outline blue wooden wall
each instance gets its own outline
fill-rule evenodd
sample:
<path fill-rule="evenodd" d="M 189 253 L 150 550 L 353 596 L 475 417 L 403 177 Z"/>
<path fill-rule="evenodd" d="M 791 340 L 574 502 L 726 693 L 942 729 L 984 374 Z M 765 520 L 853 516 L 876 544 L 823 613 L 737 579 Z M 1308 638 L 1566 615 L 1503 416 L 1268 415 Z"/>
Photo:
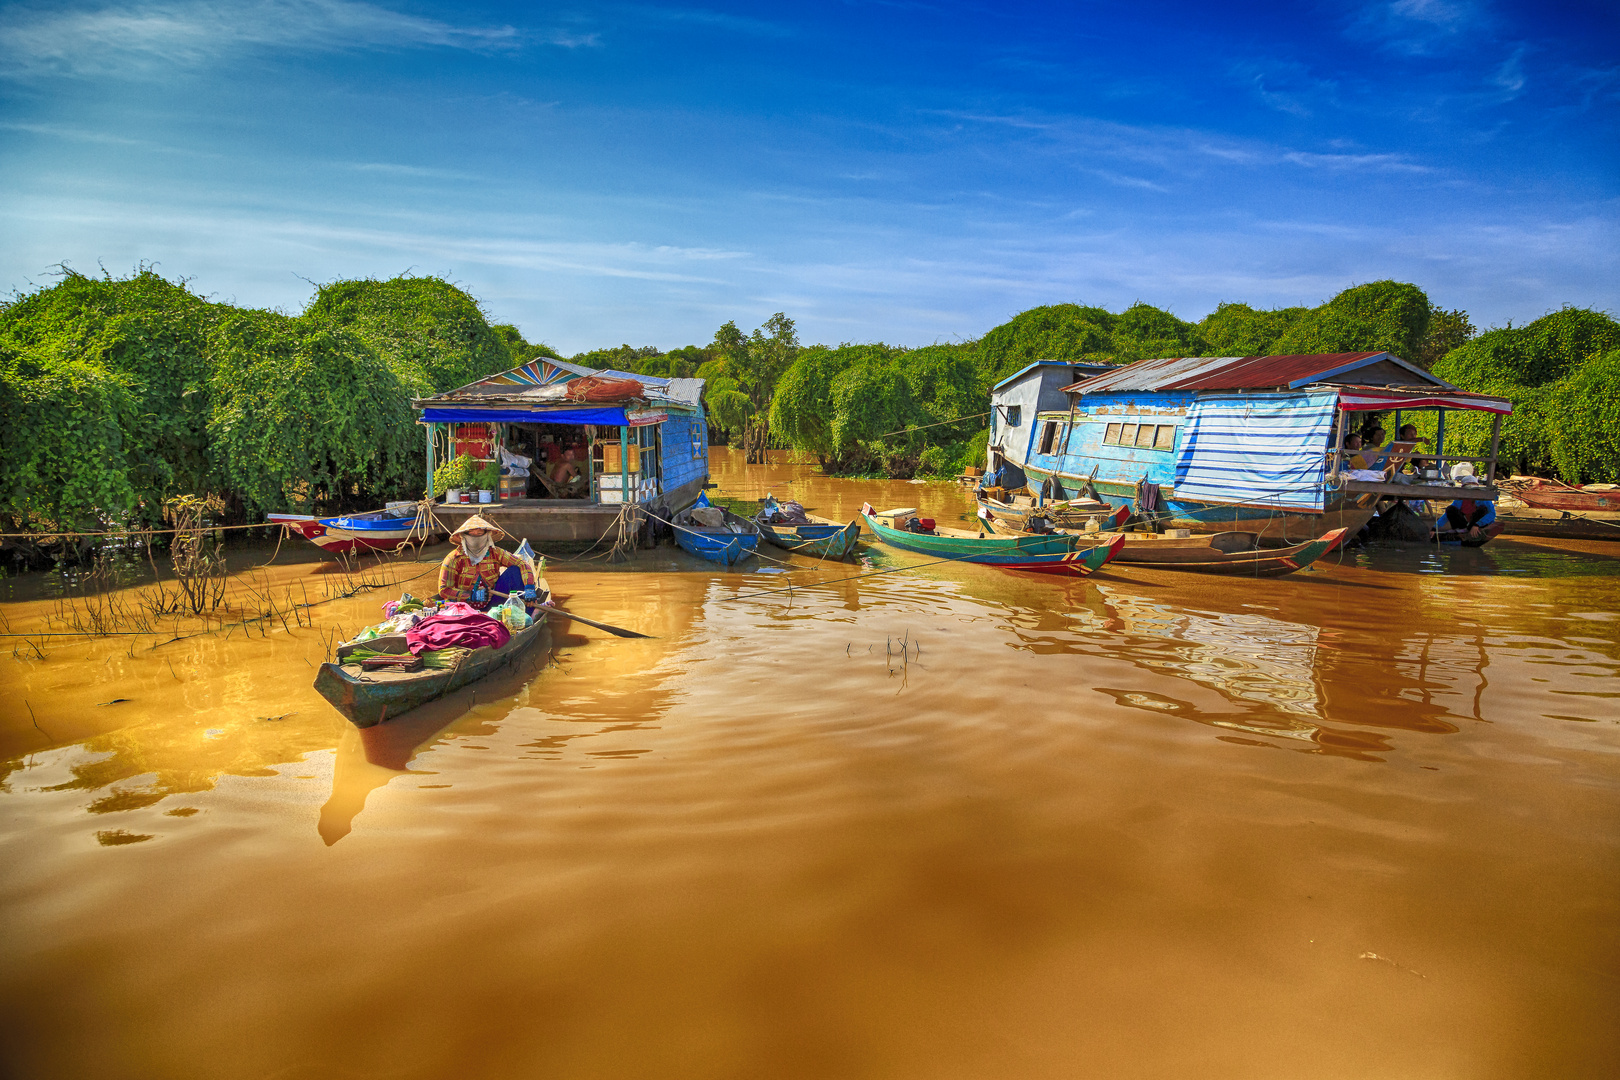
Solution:
<path fill-rule="evenodd" d="M 1134 483 L 1145 475 L 1156 484 L 1173 485 L 1176 459 L 1186 410 L 1193 400 L 1193 392 L 1151 393 L 1139 392 L 1085 395 L 1079 403 L 1065 453 L 1039 454 L 1040 427 L 1052 419 L 1059 423 L 1054 451 L 1063 451 L 1068 413 L 1044 413 L 1037 417 L 1028 460 L 1030 465 L 1041 472 L 1057 472 L 1085 478 L 1096 468 L 1096 480 Z M 1105 444 L 1103 440 L 1109 423 L 1134 424 L 1177 425 L 1175 444 L 1163 449 Z"/>
<path fill-rule="evenodd" d="M 706 479 L 708 475 L 708 441 L 706 421 L 702 415 L 671 414 L 661 425 L 663 488 L 666 492 L 697 479 Z"/>

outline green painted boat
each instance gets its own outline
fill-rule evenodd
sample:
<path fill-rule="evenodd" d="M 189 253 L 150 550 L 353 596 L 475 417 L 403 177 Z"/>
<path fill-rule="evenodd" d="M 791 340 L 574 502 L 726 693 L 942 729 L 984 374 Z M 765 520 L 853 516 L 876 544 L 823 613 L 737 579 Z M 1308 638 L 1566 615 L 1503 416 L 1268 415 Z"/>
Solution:
<path fill-rule="evenodd" d="M 875 512 L 868 503 L 863 506 L 862 515 L 867 525 L 880 540 L 894 547 L 940 558 L 1040 573 L 1079 576 L 1089 575 L 1109 562 L 1124 545 L 1123 535 L 1115 534 L 1093 542 L 1074 534 L 1063 533 L 1047 534 L 991 535 L 939 527 L 930 533 L 914 532 L 889 526 L 879 521 Z"/>
<path fill-rule="evenodd" d="M 363 671 L 359 663 L 325 663 L 319 668 L 314 685 L 317 691 L 359 728 L 366 728 L 397 717 L 421 705 L 455 691 L 507 665 L 540 644 L 549 643 L 551 634 L 547 609 L 540 608 L 532 625 L 514 633 L 504 646 L 466 651 L 455 667 L 408 672 L 394 671 Z"/>

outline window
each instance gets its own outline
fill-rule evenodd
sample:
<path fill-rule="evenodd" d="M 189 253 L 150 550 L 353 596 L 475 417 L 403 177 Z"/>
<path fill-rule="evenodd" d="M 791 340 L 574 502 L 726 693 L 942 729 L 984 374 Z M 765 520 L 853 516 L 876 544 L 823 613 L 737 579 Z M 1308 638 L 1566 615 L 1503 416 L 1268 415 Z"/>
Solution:
<path fill-rule="evenodd" d="M 1038 452 L 1044 455 L 1052 454 L 1059 425 L 1058 421 L 1046 421 L 1043 426 Z"/>
<path fill-rule="evenodd" d="M 1169 451 L 1174 449 L 1175 439 L 1175 425 L 1131 424 L 1119 424 L 1109 423 L 1106 428 L 1103 440 L 1104 444 Z"/>
<path fill-rule="evenodd" d="M 1021 423 L 1021 406 L 1017 405 L 1005 406 L 1006 425 L 1009 427 L 1018 427 Z"/>

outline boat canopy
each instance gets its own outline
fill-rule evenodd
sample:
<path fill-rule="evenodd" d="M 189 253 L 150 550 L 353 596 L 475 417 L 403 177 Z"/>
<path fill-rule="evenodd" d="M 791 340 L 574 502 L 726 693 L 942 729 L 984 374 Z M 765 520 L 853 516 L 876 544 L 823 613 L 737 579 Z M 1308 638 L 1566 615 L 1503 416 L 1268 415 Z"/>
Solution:
<path fill-rule="evenodd" d="M 1487 412 L 1508 416 L 1513 410 L 1512 403 L 1505 399 L 1482 394 L 1460 391 L 1436 391 L 1416 388 L 1355 386 L 1342 386 L 1338 388 L 1340 409 L 1346 411 L 1377 411 L 1439 408 Z"/>

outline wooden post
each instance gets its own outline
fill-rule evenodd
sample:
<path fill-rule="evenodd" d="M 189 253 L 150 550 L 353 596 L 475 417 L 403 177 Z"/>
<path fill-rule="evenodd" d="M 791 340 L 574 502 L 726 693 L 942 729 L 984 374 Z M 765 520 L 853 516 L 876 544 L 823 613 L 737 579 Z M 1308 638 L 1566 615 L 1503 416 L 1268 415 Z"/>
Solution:
<path fill-rule="evenodd" d="M 1343 458 L 1342 444 L 1344 439 L 1343 430 L 1346 413 L 1343 409 L 1338 409 L 1335 413 L 1332 435 L 1332 460 L 1331 479 L 1337 481 L 1340 474 Z"/>
<path fill-rule="evenodd" d="M 1441 473 L 1441 478 L 1445 479 L 1447 475 L 1444 455 L 1446 410 L 1442 408 L 1438 410 L 1437 432 L 1435 442 L 1435 455 L 1437 467 Z"/>
<path fill-rule="evenodd" d="M 1487 485 L 1494 484 L 1494 480 L 1497 463 L 1502 415 L 1501 413 L 1494 413 L 1489 455 L 1489 459 L 1487 463 L 1487 475 L 1484 480 Z"/>
<path fill-rule="evenodd" d="M 625 503 L 629 502 L 628 438 L 629 426 L 620 426 L 621 472 L 621 501 Z"/>
<path fill-rule="evenodd" d="M 600 498 L 599 490 L 595 487 L 594 462 L 593 450 L 595 445 L 596 425 L 586 425 L 585 467 L 587 482 L 587 497 L 594 491 L 599 502 Z"/>
<path fill-rule="evenodd" d="M 435 453 L 434 436 L 435 426 L 432 422 L 424 425 L 427 435 L 426 464 L 426 497 L 430 502 L 434 499 L 436 494 L 434 486 L 435 460 Z"/>

